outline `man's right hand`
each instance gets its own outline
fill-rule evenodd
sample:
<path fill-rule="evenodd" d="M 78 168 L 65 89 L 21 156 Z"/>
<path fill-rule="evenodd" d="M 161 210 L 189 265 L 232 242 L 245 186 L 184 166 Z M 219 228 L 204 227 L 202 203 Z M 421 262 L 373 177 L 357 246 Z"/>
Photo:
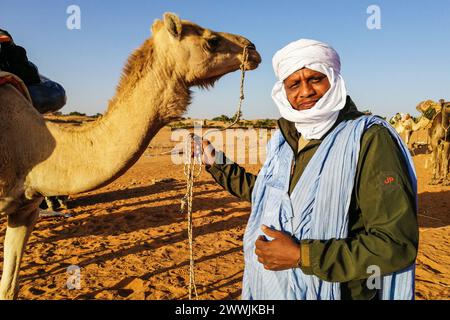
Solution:
<path fill-rule="evenodd" d="M 191 147 L 191 157 L 195 157 L 193 156 L 196 155 L 201 152 L 202 157 L 201 157 L 203 165 L 204 164 L 210 166 L 214 164 L 216 159 L 216 154 L 214 146 L 211 144 L 209 140 L 203 139 L 201 141 L 201 150 L 200 147 L 200 140 L 201 138 L 195 135 L 193 140 L 192 138 Z"/>

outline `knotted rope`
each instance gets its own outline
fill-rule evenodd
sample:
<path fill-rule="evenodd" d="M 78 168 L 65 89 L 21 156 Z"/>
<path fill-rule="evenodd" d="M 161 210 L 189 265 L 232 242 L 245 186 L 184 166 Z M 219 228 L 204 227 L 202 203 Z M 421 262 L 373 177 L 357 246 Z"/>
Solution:
<path fill-rule="evenodd" d="M 183 213 L 186 205 L 187 205 L 187 227 L 189 243 L 189 257 L 190 261 L 189 268 L 189 300 L 192 300 L 192 290 L 195 294 L 197 300 L 198 296 L 195 280 L 195 263 L 193 253 L 193 233 L 192 212 L 193 194 L 193 190 L 194 180 L 200 176 L 201 172 L 202 164 L 201 155 L 199 152 L 194 158 L 190 157 L 192 152 L 191 147 L 192 136 L 186 145 L 185 155 L 188 157 L 184 165 L 184 174 L 186 177 L 187 184 L 186 193 L 182 200 L 181 205 L 181 213 Z"/>

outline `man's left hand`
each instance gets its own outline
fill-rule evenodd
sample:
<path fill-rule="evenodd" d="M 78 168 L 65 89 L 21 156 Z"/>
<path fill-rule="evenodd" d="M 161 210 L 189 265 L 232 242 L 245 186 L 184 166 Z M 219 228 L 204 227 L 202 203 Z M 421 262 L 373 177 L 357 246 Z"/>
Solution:
<path fill-rule="evenodd" d="M 262 230 L 266 235 L 272 237 L 273 241 L 268 241 L 265 236 L 259 236 L 255 244 L 256 247 L 255 252 L 258 257 L 258 261 L 263 264 L 266 270 L 279 271 L 297 267 L 297 263 L 300 257 L 300 253 L 299 244 L 289 235 L 283 232 L 275 230 L 263 225 Z"/>

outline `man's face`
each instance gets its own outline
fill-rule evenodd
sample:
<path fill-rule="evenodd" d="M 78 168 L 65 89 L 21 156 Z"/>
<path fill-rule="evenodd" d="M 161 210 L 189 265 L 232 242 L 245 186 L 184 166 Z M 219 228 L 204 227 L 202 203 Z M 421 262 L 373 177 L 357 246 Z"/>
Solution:
<path fill-rule="evenodd" d="M 325 94 L 331 86 L 327 76 L 321 73 L 307 68 L 300 69 L 292 74 L 284 81 L 284 85 L 288 100 L 293 108 L 299 111 L 311 109 Z"/>

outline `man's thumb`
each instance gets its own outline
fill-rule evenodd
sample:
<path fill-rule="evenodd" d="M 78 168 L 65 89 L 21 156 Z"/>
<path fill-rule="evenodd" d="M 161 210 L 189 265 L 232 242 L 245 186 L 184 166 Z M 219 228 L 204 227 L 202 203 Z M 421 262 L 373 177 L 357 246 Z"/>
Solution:
<path fill-rule="evenodd" d="M 265 225 L 262 225 L 261 230 L 267 235 L 273 238 L 278 238 L 280 233 L 280 231 L 275 230 Z"/>

